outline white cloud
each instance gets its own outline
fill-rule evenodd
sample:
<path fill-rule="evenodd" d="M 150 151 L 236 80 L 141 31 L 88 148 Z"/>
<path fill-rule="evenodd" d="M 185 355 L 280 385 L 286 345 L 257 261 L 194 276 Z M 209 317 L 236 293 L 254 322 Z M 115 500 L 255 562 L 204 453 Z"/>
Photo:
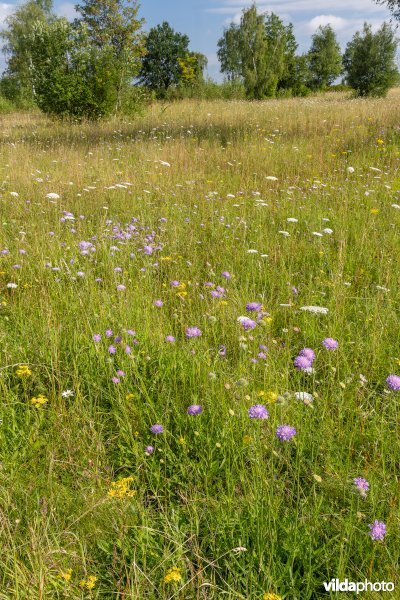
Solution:
<path fill-rule="evenodd" d="M 66 17 L 68 20 L 72 20 L 76 18 L 77 14 L 75 10 L 75 3 L 66 2 L 62 2 L 56 6 L 56 10 L 55 12 L 60 16 Z"/>
<path fill-rule="evenodd" d="M 0 3 L 0 26 L 4 24 L 6 18 L 14 11 L 15 7 L 15 5 L 7 3 Z"/>
<path fill-rule="evenodd" d="M 335 10 L 335 12 L 356 12 L 365 16 L 369 14 L 382 13 L 385 9 L 377 5 L 371 0 L 321 0 L 317 3 L 316 0 L 270 0 L 268 3 L 264 0 L 256 2 L 259 12 L 267 12 L 272 11 L 278 14 L 287 13 L 295 14 L 307 12 L 328 11 Z M 246 8 L 252 4 L 252 0 L 223 0 L 218 7 L 206 9 L 207 12 L 226 15 L 236 15 L 240 9 Z"/>
<path fill-rule="evenodd" d="M 349 27 L 350 21 L 341 17 L 336 16 L 332 15 L 318 15 L 312 19 L 308 22 L 307 27 L 308 31 L 313 32 L 321 26 L 331 25 L 335 31 L 341 31 Z"/>

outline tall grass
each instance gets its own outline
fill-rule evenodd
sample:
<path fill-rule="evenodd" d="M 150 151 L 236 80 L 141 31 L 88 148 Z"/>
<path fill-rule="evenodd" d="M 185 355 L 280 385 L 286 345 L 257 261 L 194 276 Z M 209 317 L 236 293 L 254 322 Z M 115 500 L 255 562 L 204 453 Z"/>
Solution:
<path fill-rule="evenodd" d="M 0 337 L 2 350 L 0 420 L 0 600 L 105 598 L 146 599 L 262 599 L 267 592 L 291 600 L 337 597 L 324 591 L 323 582 L 332 578 L 399 582 L 399 396 L 384 384 L 389 374 L 400 374 L 399 321 L 400 226 L 399 91 L 384 100 L 354 100 L 344 94 L 257 103 L 188 101 L 154 105 L 139 119 L 94 125 L 54 123 L 38 115 L 16 114 L 1 117 Z M 238 321 L 250 301 L 263 304 L 257 327 L 246 332 Z M 312 373 L 297 372 L 292 361 L 305 346 L 316 352 Z M 276 438 L 276 428 L 283 423 L 296 427 L 297 434 L 287 443 Z M 371 540 L 369 525 L 376 519 L 387 525 L 384 541 Z M 270 419 L 250 419 L 247 410 L 254 404 L 266 405 Z M 362 476 L 371 484 L 365 500 L 352 481 Z M 338 349 L 329 352 L 321 343 L 326 336 L 338 340 Z M 328 314 L 312 314 L 301 306 L 325 306 Z M 197 404 L 204 409 L 199 416 L 187 415 L 187 406 Z M 186 328 L 198 327 L 203 335 L 187 340 Z M 309 404 L 295 398 L 296 391 L 313 394 Z M 156 423 L 164 425 L 164 433 L 154 436 L 149 428 Z M 209 293 L 219 286 L 225 289 L 217 299 Z M 41 393 L 48 402 L 31 404 Z"/>

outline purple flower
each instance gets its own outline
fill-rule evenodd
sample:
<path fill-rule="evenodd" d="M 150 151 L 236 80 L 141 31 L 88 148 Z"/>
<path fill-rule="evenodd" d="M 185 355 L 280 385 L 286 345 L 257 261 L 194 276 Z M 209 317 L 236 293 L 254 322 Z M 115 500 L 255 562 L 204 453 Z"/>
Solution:
<path fill-rule="evenodd" d="M 165 339 L 166 342 L 169 343 L 174 343 L 176 341 L 174 336 L 170 335 L 167 335 Z"/>
<path fill-rule="evenodd" d="M 113 378 L 112 376 L 112 381 L 114 384 L 118 384 L 120 383 L 120 379 L 118 377 L 114 376 Z"/>
<path fill-rule="evenodd" d="M 218 355 L 221 357 L 225 357 L 227 352 L 226 347 L 225 345 L 220 345 L 218 352 Z"/>
<path fill-rule="evenodd" d="M 299 356 L 307 357 L 306 358 L 312 363 L 315 359 L 315 352 L 310 348 L 304 348 L 300 351 Z"/>
<path fill-rule="evenodd" d="M 113 336 L 113 331 L 111 329 L 107 329 L 109 330 L 106 330 L 105 334 L 107 338 L 109 338 Z"/>
<path fill-rule="evenodd" d="M 174 287 L 178 287 L 180 284 L 181 283 L 177 280 L 172 280 L 170 283 L 171 286 Z"/>
<path fill-rule="evenodd" d="M 227 279 L 231 279 L 231 277 L 232 277 L 230 273 L 226 271 L 225 271 L 221 273 L 222 277 L 226 278 Z"/>
<path fill-rule="evenodd" d="M 163 301 L 160 299 L 156 300 L 155 300 L 153 304 L 154 304 L 154 306 L 158 307 L 162 307 L 163 305 Z"/>
<path fill-rule="evenodd" d="M 369 534 L 373 541 L 382 540 L 383 540 L 386 534 L 386 527 L 385 523 L 378 520 L 374 520 L 373 524 L 369 524 L 370 532 Z"/>
<path fill-rule="evenodd" d="M 121 370 L 118 370 L 117 372 L 117 376 L 120 377 L 125 377 L 125 372 Z"/>
<path fill-rule="evenodd" d="M 386 382 L 388 387 L 393 391 L 400 391 L 400 376 L 392 374 L 387 377 Z"/>
<path fill-rule="evenodd" d="M 269 413 L 265 406 L 260 404 L 259 404 L 251 406 L 248 410 L 248 414 L 250 418 L 255 419 L 265 419 L 269 418 Z"/>
<path fill-rule="evenodd" d="M 116 344 L 120 344 L 122 340 L 122 336 L 118 335 L 120 336 L 116 336 L 114 339 L 114 341 Z"/>
<path fill-rule="evenodd" d="M 136 332 L 134 330 L 130 329 L 129 329 L 125 332 L 129 335 L 134 337 L 136 334 Z"/>
<path fill-rule="evenodd" d="M 261 353 L 258 353 L 257 357 L 261 360 L 267 360 L 267 355 L 263 352 L 259 352 Z"/>
<path fill-rule="evenodd" d="M 361 477 L 358 477 L 353 479 L 354 484 L 360 492 L 361 496 L 364 498 L 366 497 L 366 493 L 369 489 L 369 485 L 368 481 Z"/>
<path fill-rule="evenodd" d="M 118 284 L 116 289 L 118 290 L 116 291 L 124 291 L 126 290 L 126 286 L 122 284 Z"/>
<path fill-rule="evenodd" d="M 298 295 L 298 289 L 294 286 L 293 285 L 292 290 L 293 295 Z"/>
<path fill-rule="evenodd" d="M 164 428 L 162 425 L 158 424 L 155 424 L 150 427 L 150 431 L 155 435 L 160 434 L 164 432 Z"/>
<path fill-rule="evenodd" d="M 238 321 L 246 331 L 254 329 L 257 325 L 257 323 L 253 320 L 245 316 L 241 316 L 237 318 Z"/>
<path fill-rule="evenodd" d="M 151 246 L 147 245 L 145 247 L 144 245 L 143 252 L 147 255 L 152 255 L 153 251 L 153 248 Z"/>
<path fill-rule="evenodd" d="M 101 340 L 102 339 L 101 334 L 94 334 L 92 339 L 95 343 L 99 343 Z"/>
<path fill-rule="evenodd" d="M 197 327 L 188 327 L 185 333 L 187 338 L 189 338 L 200 337 L 202 334 L 201 330 Z"/>
<path fill-rule="evenodd" d="M 276 431 L 276 435 L 280 441 L 288 441 L 293 437 L 296 435 L 296 430 L 295 428 L 288 425 L 279 425 Z"/>
<path fill-rule="evenodd" d="M 322 344 L 325 348 L 329 350 L 333 350 L 337 349 L 339 344 L 338 344 L 337 340 L 336 340 L 332 338 L 325 338 L 322 342 Z"/>
<path fill-rule="evenodd" d="M 297 370 L 302 371 L 307 369 L 311 369 L 312 363 L 306 356 L 298 355 L 294 360 L 294 366 L 295 366 Z"/>
<path fill-rule="evenodd" d="M 192 415 L 192 416 L 201 414 L 202 410 L 203 410 L 201 406 L 196 404 L 188 407 L 187 412 L 187 414 Z"/>
<path fill-rule="evenodd" d="M 262 304 L 257 302 L 251 302 L 247 304 L 246 305 L 246 311 L 249 312 L 261 311 L 262 307 Z"/>
<path fill-rule="evenodd" d="M 153 454 L 154 450 L 154 447 L 150 445 L 148 445 L 147 447 L 146 445 L 145 452 L 148 456 L 149 455 Z"/>
<path fill-rule="evenodd" d="M 111 345 L 108 348 L 108 353 L 110 354 L 114 354 L 116 353 L 116 349 L 115 346 Z"/>

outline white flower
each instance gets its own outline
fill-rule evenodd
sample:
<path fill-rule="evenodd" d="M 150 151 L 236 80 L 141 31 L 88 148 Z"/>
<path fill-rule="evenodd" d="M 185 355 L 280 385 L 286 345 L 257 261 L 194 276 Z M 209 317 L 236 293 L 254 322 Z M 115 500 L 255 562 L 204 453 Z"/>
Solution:
<path fill-rule="evenodd" d="M 49 193 L 45 196 L 47 197 L 45 198 L 52 199 L 56 200 L 60 198 L 60 196 L 56 193 Z"/>
<path fill-rule="evenodd" d="M 286 237 L 289 237 L 290 235 L 290 233 L 286 231 L 281 230 L 279 231 L 278 232 L 278 233 Z"/>
<path fill-rule="evenodd" d="M 304 307 L 300 307 L 300 310 L 313 313 L 314 314 L 326 314 L 329 312 L 328 308 L 317 306 L 302 306 Z"/>
<path fill-rule="evenodd" d="M 68 390 L 63 391 L 61 395 L 62 395 L 63 398 L 69 398 L 74 397 L 74 393 L 73 390 L 72 390 L 66 389 Z"/>
<path fill-rule="evenodd" d="M 19 197 L 19 194 L 16 192 L 12 191 L 11 193 L 10 191 L 10 196 L 17 197 Z"/>
<path fill-rule="evenodd" d="M 287 217 L 287 222 L 293 223 L 297 223 L 298 221 L 298 219 L 294 218 L 290 218 L 292 217 L 288 218 Z"/>
<path fill-rule="evenodd" d="M 239 554 L 243 552 L 246 552 L 247 550 L 247 548 L 243 547 L 239 547 L 232 549 L 232 552 L 235 554 Z"/>
<path fill-rule="evenodd" d="M 396 209 L 400 209 L 400 205 L 396 204 L 393 204 L 390 206 Z"/>
<path fill-rule="evenodd" d="M 323 233 L 327 234 L 329 235 L 333 233 L 333 230 L 329 228 L 325 228 L 324 230 L 323 228 Z"/>
<path fill-rule="evenodd" d="M 267 180 L 274 181 L 278 181 L 278 178 L 274 176 L 267 176 L 265 177 Z"/>
<path fill-rule="evenodd" d="M 319 232 L 312 232 L 313 235 L 317 237 L 323 237 L 323 234 Z"/>
<path fill-rule="evenodd" d="M 255 249 L 250 249 L 246 252 L 248 253 L 253 254 L 255 254 L 259 252 Z"/>
<path fill-rule="evenodd" d="M 18 286 L 18 284 L 11 282 L 9 283 L 7 283 L 7 288 L 12 289 L 16 289 Z"/>
<path fill-rule="evenodd" d="M 295 392 L 294 395 L 297 400 L 301 400 L 305 404 L 307 405 L 311 403 L 314 399 L 313 395 L 309 393 L 305 392 Z"/>
<path fill-rule="evenodd" d="M 350 173 L 354 173 L 355 171 L 356 170 L 352 167 L 350 165 L 347 169 L 347 172 Z"/>

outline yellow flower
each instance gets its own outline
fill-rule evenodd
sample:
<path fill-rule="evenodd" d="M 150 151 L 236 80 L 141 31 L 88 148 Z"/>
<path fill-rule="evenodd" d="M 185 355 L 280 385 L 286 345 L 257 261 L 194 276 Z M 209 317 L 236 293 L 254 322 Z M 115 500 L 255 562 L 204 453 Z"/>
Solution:
<path fill-rule="evenodd" d="M 81 588 L 86 588 L 84 589 L 90 590 L 94 589 L 97 579 L 97 577 L 93 575 L 91 575 L 85 580 L 81 580 L 79 584 Z"/>
<path fill-rule="evenodd" d="M 371 214 L 377 214 L 379 213 L 379 209 L 377 208 L 372 208 L 370 211 Z"/>
<path fill-rule="evenodd" d="M 19 377 L 23 378 L 25 377 L 29 377 L 32 373 L 28 366 L 29 365 L 20 365 L 16 371 L 15 375 L 16 374 Z"/>
<path fill-rule="evenodd" d="M 245 435 L 243 438 L 243 443 L 245 444 L 249 444 L 251 440 L 251 437 L 249 435 Z"/>
<path fill-rule="evenodd" d="M 180 582 L 182 579 L 181 570 L 176 567 L 172 567 L 167 573 L 164 578 L 164 582 L 166 583 L 175 582 Z"/>
<path fill-rule="evenodd" d="M 219 304 L 221 305 L 219 306 L 227 306 L 228 304 L 228 302 L 224 300 L 221 300 Z"/>
<path fill-rule="evenodd" d="M 136 491 L 130 488 L 133 481 L 133 477 L 127 477 L 120 480 L 111 483 L 111 487 L 107 494 L 110 497 L 120 499 L 134 496 L 136 493 Z"/>
<path fill-rule="evenodd" d="M 271 316 L 264 316 L 266 317 L 262 317 L 264 318 L 262 319 L 265 323 L 270 324 L 272 321 L 273 320 Z"/>
<path fill-rule="evenodd" d="M 282 600 L 281 596 L 278 595 L 274 593 L 270 592 L 266 593 L 265 593 L 263 597 L 263 600 Z"/>
<path fill-rule="evenodd" d="M 176 294 L 176 295 L 181 298 L 183 299 L 183 298 L 187 296 L 188 292 L 186 291 L 181 291 Z"/>
<path fill-rule="evenodd" d="M 186 441 L 184 437 L 181 436 L 178 441 L 182 446 L 186 445 Z"/>
<path fill-rule="evenodd" d="M 39 408 L 46 404 L 48 401 L 48 399 L 43 395 L 41 394 L 37 397 L 35 397 L 31 398 L 31 404 L 36 407 Z"/>
<path fill-rule="evenodd" d="M 68 582 L 71 580 L 72 574 L 72 569 L 70 568 L 65 571 L 62 571 L 62 569 L 59 573 L 59 577 L 64 580 Z"/>
<path fill-rule="evenodd" d="M 126 396 L 126 400 L 129 401 L 134 399 L 135 397 L 136 396 L 132 393 L 128 393 Z"/>
<path fill-rule="evenodd" d="M 380 145 L 384 144 L 384 140 L 380 139 L 378 139 L 377 138 L 376 143 Z"/>
<path fill-rule="evenodd" d="M 166 257 L 161 257 L 160 260 L 163 261 L 171 261 L 172 259 L 172 257 L 170 256 L 164 256 Z"/>

